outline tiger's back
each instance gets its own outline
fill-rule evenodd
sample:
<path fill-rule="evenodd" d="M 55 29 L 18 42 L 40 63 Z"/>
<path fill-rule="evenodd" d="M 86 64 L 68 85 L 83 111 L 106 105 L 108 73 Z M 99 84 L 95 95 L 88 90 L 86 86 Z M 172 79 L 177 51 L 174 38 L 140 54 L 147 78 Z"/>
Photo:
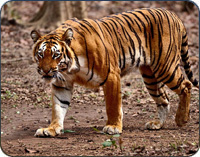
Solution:
<path fill-rule="evenodd" d="M 61 32 L 61 35 L 68 27 L 72 26 L 77 33 L 74 38 L 79 40 L 73 43 L 72 47 L 77 55 L 77 56 L 86 54 L 87 60 L 87 69 L 96 69 L 95 73 L 100 74 L 100 75 L 106 71 L 109 73 L 111 69 L 117 70 L 116 68 L 120 68 L 119 72 L 124 75 L 132 69 L 132 67 L 139 67 L 143 65 L 149 65 L 153 71 L 156 77 L 162 79 L 167 76 L 162 73 L 171 67 L 175 67 L 180 64 L 181 54 L 181 50 L 184 49 L 183 54 L 187 52 L 188 47 L 183 47 L 182 44 L 188 40 L 183 38 L 187 34 L 184 26 L 180 19 L 174 14 L 168 11 L 160 9 L 141 9 L 130 12 L 126 12 L 109 16 L 101 19 L 95 20 L 88 19 L 80 21 L 76 19 L 69 20 L 56 30 L 53 33 Z M 102 79 L 108 77 L 106 76 L 102 76 Z"/>

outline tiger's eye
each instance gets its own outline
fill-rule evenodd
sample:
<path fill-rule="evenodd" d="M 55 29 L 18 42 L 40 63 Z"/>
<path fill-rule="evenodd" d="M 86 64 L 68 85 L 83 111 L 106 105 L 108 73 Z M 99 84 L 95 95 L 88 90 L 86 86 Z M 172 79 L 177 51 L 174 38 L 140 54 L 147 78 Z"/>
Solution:
<path fill-rule="evenodd" d="M 56 59 L 60 57 L 60 55 L 61 55 L 59 50 L 58 50 L 54 53 L 53 58 L 54 59 Z"/>
<path fill-rule="evenodd" d="M 43 53 L 41 49 L 39 49 L 38 52 L 38 56 L 41 58 L 43 58 Z"/>

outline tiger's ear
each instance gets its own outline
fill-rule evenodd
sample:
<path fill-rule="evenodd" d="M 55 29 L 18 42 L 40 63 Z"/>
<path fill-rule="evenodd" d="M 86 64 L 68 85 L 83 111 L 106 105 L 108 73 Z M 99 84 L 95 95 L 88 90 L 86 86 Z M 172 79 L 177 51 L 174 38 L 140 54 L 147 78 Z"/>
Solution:
<path fill-rule="evenodd" d="M 31 37 L 35 44 L 35 41 L 36 43 L 38 39 L 42 37 L 41 36 L 39 32 L 35 30 L 32 30 L 30 36 L 31 34 Z"/>
<path fill-rule="evenodd" d="M 73 30 L 70 28 L 69 27 L 63 35 L 62 40 L 65 41 L 69 46 L 73 37 Z"/>

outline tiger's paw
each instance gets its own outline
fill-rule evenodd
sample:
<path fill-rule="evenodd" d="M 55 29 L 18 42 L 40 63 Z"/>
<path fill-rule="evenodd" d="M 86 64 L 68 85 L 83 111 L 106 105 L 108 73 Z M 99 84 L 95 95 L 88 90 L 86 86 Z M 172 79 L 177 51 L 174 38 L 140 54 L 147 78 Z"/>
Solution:
<path fill-rule="evenodd" d="M 37 137 L 54 137 L 61 134 L 63 132 L 61 130 L 63 129 L 60 127 L 55 128 L 53 127 L 49 127 L 47 128 L 41 128 L 37 130 L 34 136 Z"/>
<path fill-rule="evenodd" d="M 118 134 L 122 133 L 122 128 L 114 125 L 107 125 L 103 128 L 103 132 L 111 135 L 114 134 Z"/>
<path fill-rule="evenodd" d="M 153 130 L 158 130 L 162 128 L 163 124 L 158 120 L 152 120 L 154 121 L 150 121 L 145 124 L 146 129 Z"/>
<path fill-rule="evenodd" d="M 182 127 L 182 126 L 186 125 L 186 124 L 190 118 L 189 116 L 185 116 L 185 118 L 182 114 L 181 116 L 178 114 L 176 114 L 175 121 L 178 127 Z"/>
<path fill-rule="evenodd" d="M 175 119 L 175 121 L 177 125 L 177 126 L 181 127 L 185 125 L 186 125 L 186 124 L 190 119 L 189 113 L 189 109 L 187 110 L 184 108 L 180 108 L 182 107 L 181 104 L 177 111 Z"/>

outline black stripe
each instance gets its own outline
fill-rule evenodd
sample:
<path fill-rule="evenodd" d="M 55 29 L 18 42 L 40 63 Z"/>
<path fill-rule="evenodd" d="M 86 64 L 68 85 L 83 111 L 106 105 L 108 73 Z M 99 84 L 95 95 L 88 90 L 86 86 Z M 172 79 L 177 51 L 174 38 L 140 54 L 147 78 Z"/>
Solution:
<path fill-rule="evenodd" d="M 152 60 L 152 45 L 150 44 L 152 44 L 151 40 L 151 36 L 149 34 L 149 45 L 150 57 L 150 63 Z"/>
<path fill-rule="evenodd" d="M 128 24 L 129 28 L 134 34 L 137 40 L 139 45 L 139 50 L 141 56 L 141 40 L 139 36 L 138 35 L 129 22 L 124 16 L 123 18 L 126 22 Z M 135 50 L 134 51 L 135 53 Z"/>
<path fill-rule="evenodd" d="M 144 80 L 145 85 L 149 85 L 149 86 L 158 84 L 160 82 L 154 82 L 148 83 L 145 81 Z"/>
<path fill-rule="evenodd" d="M 68 90 L 69 92 L 70 89 L 66 87 L 56 86 L 58 85 L 53 84 L 52 83 L 53 87 L 61 89 Z"/>
<path fill-rule="evenodd" d="M 152 89 L 148 87 L 147 88 L 146 86 L 147 90 L 152 91 L 158 91 L 158 89 Z"/>
<path fill-rule="evenodd" d="M 178 81 L 176 86 L 170 88 L 171 90 L 175 90 L 179 88 L 184 79 L 183 75 L 182 74 Z"/>
<path fill-rule="evenodd" d="M 167 104 L 162 103 L 164 104 L 157 104 L 159 103 L 155 104 L 158 106 L 156 107 L 162 107 L 160 106 L 166 107 L 169 105 Z M 166 96 L 166 98 L 167 98 L 167 97 Z M 168 101 L 169 101 L 169 100 L 168 99 Z"/>
<path fill-rule="evenodd" d="M 184 59 L 185 61 L 185 59 L 188 55 L 188 51 L 186 51 L 183 55 L 183 52 L 181 52 L 181 56 L 183 60 Z"/>
<path fill-rule="evenodd" d="M 170 75 L 168 73 L 170 69 L 172 66 L 171 66 L 174 62 L 176 54 L 173 55 L 175 56 L 171 58 L 173 58 L 171 62 L 171 65 L 170 63 L 168 64 L 167 65 L 162 74 L 160 74 L 157 78 L 157 79 L 161 78 L 164 74 L 168 74 L 168 75 L 159 81 L 157 82 L 162 82 Z"/>
<path fill-rule="evenodd" d="M 163 83 L 166 84 L 172 82 L 175 76 L 175 74 L 179 66 L 179 63 L 175 68 L 170 78 L 166 81 Z"/>
<path fill-rule="evenodd" d="M 91 75 L 87 82 L 89 82 L 93 77 L 94 71 L 93 73 L 94 67 L 94 62 L 93 62 Z"/>
<path fill-rule="evenodd" d="M 142 32 L 142 30 L 136 19 L 134 19 L 134 20 L 138 27 L 141 32 Z"/>
<path fill-rule="evenodd" d="M 155 53 L 155 49 L 152 54 L 151 61 L 151 67 L 155 62 L 156 57 Z M 153 61 L 152 59 L 153 57 Z"/>
<path fill-rule="evenodd" d="M 184 68 L 185 70 L 190 68 L 190 66 L 191 65 L 187 64 L 183 66 L 185 67 Z"/>
<path fill-rule="evenodd" d="M 162 52 L 163 46 L 161 34 L 159 25 L 156 26 L 158 26 L 157 30 L 158 28 L 158 36 L 159 50 L 159 55 L 157 61 L 157 62 L 154 69 L 153 70 L 155 74 L 159 69 L 160 66 L 158 66 Z"/>
<path fill-rule="evenodd" d="M 132 19 L 130 18 L 131 17 L 126 14 L 121 14 L 121 15 L 126 17 L 130 20 L 133 25 L 134 25 L 134 23 Z"/>
<path fill-rule="evenodd" d="M 167 60 L 167 61 L 160 71 L 159 74 L 158 78 L 161 78 L 164 74 L 168 72 L 171 67 L 171 63 L 172 65 L 175 59 L 176 54 L 173 55 L 175 56 L 171 58 L 173 58 L 171 62 L 170 63 L 170 59 Z M 172 50 L 171 49 L 170 54 L 171 54 Z M 171 55 L 169 55 L 170 58 Z M 171 46 L 171 48 L 172 48 L 172 47 Z M 154 72 L 154 74 L 155 74 L 155 73 Z"/>
<path fill-rule="evenodd" d="M 149 93 L 152 97 L 157 97 L 157 98 L 163 95 L 163 93 L 162 93 L 158 95 Z"/>
<path fill-rule="evenodd" d="M 188 44 L 188 40 L 186 40 L 183 44 L 182 42 L 182 46 L 187 46 Z"/>
<path fill-rule="evenodd" d="M 121 44 L 121 40 L 117 38 L 118 42 L 119 46 L 120 45 L 122 52 L 121 50 L 123 57 L 123 64 L 122 69 L 126 68 L 125 67 L 126 58 L 125 55 L 125 51 L 123 45 Z M 114 23 L 117 29 L 118 29 L 118 27 L 114 20 L 112 19 L 108 19 L 110 20 Z M 121 38 L 123 39 L 122 36 Z M 111 23 L 111 25 L 112 25 L 112 24 Z M 125 35 L 125 34 L 124 33 L 124 35 Z"/>
<path fill-rule="evenodd" d="M 154 10 L 156 15 L 157 15 L 159 23 L 161 27 L 161 31 L 163 35 L 163 29 L 161 19 L 160 14 L 158 14 L 156 10 Z"/>
<path fill-rule="evenodd" d="M 106 51 L 107 55 L 106 55 L 106 65 L 108 61 L 108 71 L 107 71 L 107 75 L 105 79 L 102 83 L 100 83 L 100 86 L 104 85 L 108 78 L 110 72 L 110 57 L 109 57 L 109 54 L 107 49 L 102 39 L 99 35 L 100 38 L 104 46 L 105 50 Z M 103 23 L 108 26 L 107 27 L 111 30 L 108 24 L 106 23 L 107 22 L 101 21 Z M 110 34 L 112 39 L 112 35 Z M 112 24 L 111 24 L 112 25 Z M 112 26 L 113 27 L 113 26 Z M 108 29 L 107 29 L 108 30 Z M 108 31 L 109 32 L 109 31 Z M 113 43 L 114 44 L 114 43 Z"/>
<path fill-rule="evenodd" d="M 119 52 L 119 67 L 121 70 L 121 56 Z"/>
<path fill-rule="evenodd" d="M 103 40 L 99 34 L 93 26 L 86 20 L 81 20 L 86 24 L 97 34 L 101 41 L 105 49 L 106 55 L 107 53 L 106 58 L 106 64 L 108 64 L 110 69 L 110 64 L 109 54 L 107 49 L 103 41 Z M 112 24 L 111 23 L 111 25 L 112 25 Z"/>
<path fill-rule="evenodd" d="M 167 62 L 166 63 L 162 68 L 159 73 L 160 77 L 161 76 L 165 73 L 165 69 L 166 70 L 169 63 L 170 62 L 169 57 L 171 56 L 173 43 L 171 41 L 171 27 L 169 19 L 167 13 L 166 15 L 169 27 L 169 35 L 170 35 L 169 39 L 170 39 L 168 48 L 167 53 L 166 57 L 165 55 L 165 59 Z M 171 63 L 173 63 L 172 61 Z"/>
<path fill-rule="evenodd" d="M 111 22 L 114 22 L 111 20 L 111 22 L 108 23 L 111 25 L 112 29 L 111 29 L 116 37 L 118 43 L 119 48 L 121 48 L 123 52 L 123 48 L 122 48 L 122 45 L 120 40 L 116 32 L 114 27 L 113 24 Z M 119 27 L 116 25 L 116 23 L 114 23 L 117 29 Z M 125 61 L 122 68 L 125 66 Z M 118 51 L 115 51 L 118 52 Z M 124 58 L 124 59 L 126 59 Z M 110 20 L 110 19 L 109 19 Z M 108 24 L 107 24 L 108 25 Z M 111 36 L 112 37 L 112 36 Z M 110 66 L 110 65 L 109 65 Z"/>
<path fill-rule="evenodd" d="M 55 95 L 54 95 L 61 103 L 69 106 L 70 104 L 70 102 L 65 100 L 61 100 Z"/>
<path fill-rule="evenodd" d="M 159 14 L 159 16 L 163 23 L 163 18 L 161 14 L 158 10 L 154 10 L 155 12 Z"/>
<path fill-rule="evenodd" d="M 186 34 L 182 36 L 183 41 L 187 36 L 187 32 Z"/>
<path fill-rule="evenodd" d="M 142 14 L 142 15 L 145 19 L 147 21 L 148 25 L 150 24 L 146 16 L 148 15 L 146 15 L 141 11 L 135 11 L 137 12 L 141 14 Z"/>
<path fill-rule="evenodd" d="M 93 34 L 91 32 L 85 25 L 78 21 L 76 21 L 80 26 L 84 28 L 91 34 Z"/>
<path fill-rule="evenodd" d="M 133 62 L 133 54 L 132 54 L 132 51 L 130 46 L 128 46 L 130 57 L 132 59 L 132 62 Z M 133 63 L 132 64 L 133 64 Z"/>
<path fill-rule="evenodd" d="M 198 81 L 196 79 L 192 82 L 194 86 L 197 86 L 198 85 Z"/>
<path fill-rule="evenodd" d="M 153 89 L 150 88 L 146 86 L 147 89 L 151 91 L 158 91 L 166 85 L 162 84 L 159 88 Z"/>
<path fill-rule="evenodd" d="M 104 85 L 108 78 L 108 76 L 110 72 L 110 68 L 109 67 L 108 72 L 106 78 L 101 84 L 100 82 L 100 86 Z"/>
<path fill-rule="evenodd" d="M 56 42 L 52 42 L 53 44 L 58 45 Z"/>
<path fill-rule="evenodd" d="M 154 20 L 155 24 L 157 23 L 156 20 L 156 19 L 152 11 L 151 10 L 151 9 L 146 10 L 151 14 Z"/>
<path fill-rule="evenodd" d="M 136 67 L 139 67 L 140 63 L 140 56 L 137 60 Z"/>
<path fill-rule="evenodd" d="M 134 53 L 133 55 L 130 47 L 127 48 L 129 48 L 129 52 L 132 60 L 132 66 L 134 64 L 135 60 L 135 45 L 131 37 L 127 31 L 128 30 L 125 30 L 121 23 L 118 21 L 117 21 L 120 25 L 127 40 L 128 40 L 126 36 L 126 33 L 128 35 L 130 43 L 131 43 L 131 46 L 134 52 Z M 115 16 L 113 17 L 119 20 L 123 23 L 125 23 L 118 17 Z M 120 66 L 121 68 L 121 63 Z"/>
<path fill-rule="evenodd" d="M 94 21 L 98 26 L 100 30 L 103 35 L 104 39 L 105 38 L 104 33 L 98 22 L 95 20 Z"/>
<path fill-rule="evenodd" d="M 88 67 L 88 71 L 86 75 L 88 75 L 90 70 L 89 65 L 89 60 L 88 51 L 87 44 L 85 36 L 84 35 L 85 48 L 86 48 L 85 52 L 86 52 L 87 61 Z"/>
<path fill-rule="evenodd" d="M 122 50 L 123 60 L 123 64 L 122 69 L 126 68 L 125 67 L 125 64 L 126 60 L 124 48 L 121 43 L 121 40 L 120 42 L 120 46 Z"/>
<path fill-rule="evenodd" d="M 153 25 L 150 18 L 148 17 L 150 16 L 146 16 L 149 21 L 151 28 L 151 35 L 153 39 L 154 37 L 154 32 Z M 149 37 L 150 39 L 150 34 Z"/>
<path fill-rule="evenodd" d="M 97 21 L 95 19 L 94 21 L 98 26 L 103 35 L 104 39 L 106 39 L 104 35 L 104 33 L 101 27 Z M 114 50 L 112 50 L 114 58 L 115 62 L 115 65 L 117 65 L 116 57 L 114 52 L 113 51 Z M 109 40 L 108 42 L 110 43 Z"/>
<path fill-rule="evenodd" d="M 135 60 L 135 45 L 132 39 L 131 38 L 130 36 L 130 40 L 131 46 L 133 50 L 134 54 L 132 56 L 132 66 L 134 64 Z"/>
<path fill-rule="evenodd" d="M 150 75 L 142 74 L 143 79 L 144 78 L 153 79 L 156 77 L 154 75 L 148 76 Z"/>
<path fill-rule="evenodd" d="M 193 74 L 191 70 L 187 75 L 189 80 L 193 77 Z"/>
<path fill-rule="evenodd" d="M 144 59 L 144 66 L 146 63 L 146 54 L 143 48 L 142 54 Z"/>
<path fill-rule="evenodd" d="M 121 27 L 121 28 L 126 39 L 127 40 L 128 40 L 127 36 L 126 36 L 124 27 L 122 26 L 120 22 L 116 20 L 116 21 L 115 23 L 115 20 L 111 19 L 108 20 L 111 20 L 115 25 L 117 29 L 118 27 L 116 23 L 117 22 Z M 120 18 L 113 16 L 113 18 L 115 18 L 120 19 Z M 121 36 L 120 35 L 120 37 L 121 37 Z M 122 37 L 122 39 L 123 39 L 123 38 Z"/>
<path fill-rule="evenodd" d="M 146 47 L 148 47 L 147 42 L 147 34 L 146 27 L 144 23 L 135 13 L 131 12 L 128 12 L 131 14 L 135 16 L 139 21 L 142 25 L 144 30 L 145 41 Z"/>

